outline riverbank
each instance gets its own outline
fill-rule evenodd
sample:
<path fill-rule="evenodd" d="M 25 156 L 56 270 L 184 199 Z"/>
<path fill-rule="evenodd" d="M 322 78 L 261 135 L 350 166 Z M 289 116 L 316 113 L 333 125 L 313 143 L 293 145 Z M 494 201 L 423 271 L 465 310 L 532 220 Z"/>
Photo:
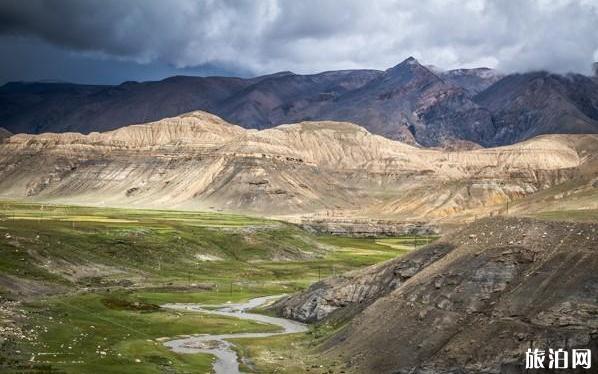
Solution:
<path fill-rule="evenodd" d="M 217 305 L 182 304 L 164 304 L 162 308 L 189 312 L 190 311 L 211 315 L 216 315 L 236 318 L 280 327 L 280 331 L 274 332 L 237 333 L 229 334 L 203 334 L 166 341 L 164 345 L 177 353 L 193 354 L 202 353 L 210 354 L 218 358 L 214 364 L 213 369 L 216 374 L 235 374 L 240 373 L 239 366 L 239 358 L 230 340 L 246 338 L 262 338 L 290 334 L 302 333 L 308 330 L 307 325 L 292 320 L 248 312 L 251 310 L 268 304 L 284 295 L 276 295 L 251 299 L 245 303 Z"/>

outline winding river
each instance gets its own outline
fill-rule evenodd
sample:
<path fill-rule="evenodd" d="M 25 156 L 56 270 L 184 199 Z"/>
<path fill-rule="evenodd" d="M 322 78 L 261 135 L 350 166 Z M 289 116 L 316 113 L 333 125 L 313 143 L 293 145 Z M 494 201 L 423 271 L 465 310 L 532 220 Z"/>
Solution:
<path fill-rule="evenodd" d="M 280 295 L 255 298 L 245 303 L 221 305 L 217 306 L 209 305 L 210 309 L 204 309 L 208 307 L 197 304 L 189 304 L 179 303 L 162 305 L 163 308 L 185 311 L 189 311 L 233 317 L 280 326 L 284 331 L 271 333 L 238 333 L 214 335 L 210 334 L 197 335 L 168 341 L 163 343 L 176 353 L 208 353 L 214 355 L 217 359 L 214 365 L 215 374 L 231 374 L 240 373 L 237 354 L 232 348 L 232 344 L 226 339 L 237 338 L 259 338 L 307 331 L 307 326 L 298 322 L 286 319 L 251 313 L 246 312 L 280 297 Z"/>

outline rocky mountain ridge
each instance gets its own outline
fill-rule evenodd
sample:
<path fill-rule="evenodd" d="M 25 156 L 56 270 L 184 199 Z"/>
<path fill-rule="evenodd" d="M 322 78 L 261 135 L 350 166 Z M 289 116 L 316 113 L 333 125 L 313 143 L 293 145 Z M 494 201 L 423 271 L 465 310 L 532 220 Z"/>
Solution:
<path fill-rule="evenodd" d="M 13 82 L 0 87 L 0 123 L 13 133 L 67 132 L 72 131 L 85 133 L 110 130 L 132 124 L 154 121 L 197 110 L 209 111 L 246 128 L 264 129 L 286 123 L 327 120 L 352 122 L 364 127 L 373 133 L 412 144 L 452 146 L 461 142 L 490 146 L 510 144 L 542 134 L 559 133 L 598 133 L 598 104 L 595 99 L 598 94 L 598 84 L 595 79 L 579 75 L 563 76 L 545 73 L 534 73 L 503 75 L 486 68 L 443 71 L 424 66 L 413 58 L 409 58 L 386 71 L 370 70 L 346 70 L 307 75 L 284 72 L 248 79 L 225 77 L 194 77 L 176 76 L 156 82 L 126 82 L 117 86 L 99 86 L 62 83 L 33 83 Z M 549 76 L 547 84 L 538 84 L 538 74 Z"/>

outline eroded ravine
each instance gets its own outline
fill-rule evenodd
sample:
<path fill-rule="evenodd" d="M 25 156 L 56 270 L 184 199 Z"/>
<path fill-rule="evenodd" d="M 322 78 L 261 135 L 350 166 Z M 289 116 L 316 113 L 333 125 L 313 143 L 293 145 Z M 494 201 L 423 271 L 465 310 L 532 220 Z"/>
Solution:
<path fill-rule="evenodd" d="M 214 365 L 215 374 L 229 374 L 240 373 L 237 354 L 227 339 L 238 338 L 256 338 L 295 333 L 307 331 L 307 325 L 291 320 L 246 312 L 280 297 L 279 295 L 254 298 L 245 303 L 235 304 L 228 304 L 216 306 L 211 305 L 208 307 L 216 309 L 206 309 L 205 305 L 186 303 L 164 304 L 163 308 L 185 311 L 189 311 L 233 317 L 274 325 L 281 327 L 283 331 L 277 332 L 252 333 L 204 334 L 170 340 L 164 343 L 168 347 L 176 353 L 206 353 L 214 355 L 217 359 Z"/>

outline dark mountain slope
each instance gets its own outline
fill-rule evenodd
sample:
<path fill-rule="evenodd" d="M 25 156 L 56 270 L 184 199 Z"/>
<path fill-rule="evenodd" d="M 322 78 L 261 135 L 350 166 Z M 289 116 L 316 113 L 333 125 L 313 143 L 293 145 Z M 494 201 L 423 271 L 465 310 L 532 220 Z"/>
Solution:
<path fill-rule="evenodd" d="M 383 75 L 357 90 L 350 92 L 329 104 L 319 112 L 321 118 L 351 121 L 363 126 L 372 132 L 407 142 L 410 135 L 419 143 L 426 146 L 442 144 L 448 139 L 454 138 L 468 140 L 488 146 L 494 132 L 489 113 L 471 101 L 465 90 L 444 80 L 413 58 L 409 58 L 396 66 L 386 71 Z"/>
<path fill-rule="evenodd" d="M 511 144 L 540 134 L 559 133 L 598 133 L 598 83 L 589 77 L 573 74 L 565 76 L 557 75 L 544 72 L 533 73 L 509 75 L 475 97 L 474 101 L 491 112 L 496 131 L 494 138 L 494 144 Z"/>
<path fill-rule="evenodd" d="M 311 120 L 349 121 L 360 125 L 372 132 L 394 139 L 429 146 L 473 147 L 475 143 L 487 146 L 508 144 L 546 133 L 596 133 L 598 83 L 596 79 L 578 75 L 562 76 L 544 73 L 510 75 L 498 81 L 500 75 L 489 69 L 461 69 L 442 72 L 423 66 L 414 58 L 410 58 L 387 71 L 367 70 L 333 71 L 309 75 L 301 75 L 283 72 L 250 79 L 223 77 L 173 77 L 155 82 L 126 82 L 117 86 L 99 86 L 62 83 L 9 83 L 0 88 L 0 124 L 13 133 L 30 133 L 74 131 L 79 132 L 106 131 L 132 124 L 158 120 L 197 110 L 207 111 L 247 128 L 269 128 L 280 124 Z"/>
<path fill-rule="evenodd" d="M 173 77 L 157 82 L 126 82 L 117 86 L 84 86 L 69 84 L 39 83 L 10 83 L 0 89 L 0 122 L 6 124 L 7 129 L 15 133 L 25 132 L 32 133 L 74 131 L 86 133 L 94 131 L 106 131 L 130 124 L 155 120 L 191 111 L 199 107 L 208 110 L 215 110 L 215 104 L 235 92 L 253 83 L 253 81 L 234 78 L 211 77 L 207 78 L 195 77 Z"/>
<path fill-rule="evenodd" d="M 325 102 L 338 95 L 361 86 L 383 72 L 371 70 L 330 72 L 312 75 L 297 75 L 290 72 L 285 72 L 249 79 L 222 77 L 195 77 L 177 76 L 154 82 L 126 82 L 117 86 L 91 86 L 59 83 L 23 82 L 9 83 L 0 88 L 0 123 L 4 123 L 8 129 L 15 133 L 31 133 L 76 131 L 86 133 L 94 131 L 106 131 L 131 124 L 157 120 L 196 110 L 203 110 L 218 114 L 226 119 L 249 128 L 267 128 L 285 122 L 290 118 L 309 119 L 308 112 L 320 102 Z"/>
<path fill-rule="evenodd" d="M 492 69 L 486 68 L 475 68 L 471 69 L 456 69 L 438 73 L 443 79 L 467 90 L 470 95 L 474 95 L 483 91 L 494 83 L 501 79 L 503 75 Z"/>
<path fill-rule="evenodd" d="M 49 83 L 35 82 L 31 83 L 19 82 L 12 82 L 0 87 L 0 122 L 13 133 L 19 133 L 23 132 L 32 133 L 43 132 L 46 128 L 58 131 L 64 131 L 64 128 L 53 126 L 58 122 L 62 122 L 70 113 L 79 109 L 81 104 L 85 103 L 90 96 L 111 86 L 83 85 L 64 83 Z"/>
<path fill-rule="evenodd" d="M 350 362 L 351 371 L 367 373 L 464 373 L 526 373 L 524 354 L 527 348 L 598 349 L 598 255 L 598 225 L 591 223 L 551 222 L 520 218 L 494 218 L 479 221 L 437 243 L 405 256 L 340 279 L 321 282 L 305 292 L 276 305 L 285 315 L 302 318 L 304 312 L 319 311 L 319 315 L 310 312 L 314 319 L 355 316 L 349 324 L 325 343 L 324 348 L 330 356 Z M 594 356 L 593 368 L 598 362 Z M 581 369 L 573 372 L 590 372 Z"/>
<path fill-rule="evenodd" d="M 372 80 L 382 75 L 382 72 L 374 70 L 348 70 L 344 71 L 334 71 L 311 75 L 297 75 L 291 73 L 264 79 L 240 91 L 221 103 L 217 111 L 224 118 L 232 122 L 241 124 L 245 127 L 262 129 L 271 127 L 279 124 L 309 120 L 320 117 L 319 112 L 323 106 L 344 94 L 360 88 Z"/>

